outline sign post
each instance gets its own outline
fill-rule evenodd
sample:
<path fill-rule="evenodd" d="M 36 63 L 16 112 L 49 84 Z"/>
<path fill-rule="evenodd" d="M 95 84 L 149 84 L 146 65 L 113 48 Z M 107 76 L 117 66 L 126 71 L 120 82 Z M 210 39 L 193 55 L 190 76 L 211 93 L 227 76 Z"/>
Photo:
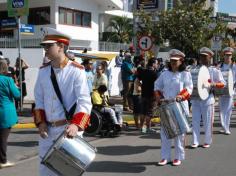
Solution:
<path fill-rule="evenodd" d="M 219 36 L 215 36 L 212 38 L 211 49 L 215 51 L 216 55 L 215 56 L 214 62 L 218 62 L 218 52 L 221 50 L 222 46 L 222 40 L 221 36 L 217 35 Z"/>
<path fill-rule="evenodd" d="M 20 30 L 21 24 L 20 17 L 23 16 L 27 16 L 29 13 L 28 0 L 7 0 L 7 4 L 8 16 L 11 17 L 17 17 L 18 27 L 18 49 L 19 67 L 19 72 L 20 88 L 21 92 L 20 107 L 20 111 L 22 111 L 23 104 L 22 89 L 22 70 L 21 53 L 21 39 Z"/>

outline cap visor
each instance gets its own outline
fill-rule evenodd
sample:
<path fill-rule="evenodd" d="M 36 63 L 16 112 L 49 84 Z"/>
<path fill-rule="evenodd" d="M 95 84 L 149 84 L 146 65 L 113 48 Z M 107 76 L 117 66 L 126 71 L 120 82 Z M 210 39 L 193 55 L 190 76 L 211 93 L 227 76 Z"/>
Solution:
<path fill-rule="evenodd" d="M 203 52 L 199 54 L 208 56 L 210 54 Z"/>
<path fill-rule="evenodd" d="M 232 52 L 231 52 L 227 51 L 229 52 L 224 52 L 225 55 L 232 55 Z"/>
<path fill-rule="evenodd" d="M 170 60 L 180 60 L 182 58 L 176 57 L 170 57 Z"/>
<path fill-rule="evenodd" d="M 47 40 L 42 42 L 41 41 L 40 45 L 50 44 L 58 42 L 54 40 Z"/>

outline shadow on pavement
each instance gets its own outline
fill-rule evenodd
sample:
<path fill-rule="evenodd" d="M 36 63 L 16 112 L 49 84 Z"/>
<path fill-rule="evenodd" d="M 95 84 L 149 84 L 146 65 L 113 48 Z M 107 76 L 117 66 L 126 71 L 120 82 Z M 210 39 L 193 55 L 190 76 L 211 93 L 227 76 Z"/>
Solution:
<path fill-rule="evenodd" d="M 118 146 L 109 146 L 101 147 L 97 147 L 97 150 L 99 154 L 110 155 L 131 155 L 135 154 L 142 153 L 146 152 L 146 150 L 153 149 L 160 149 L 160 146 L 133 146 L 122 145 Z"/>
<path fill-rule="evenodd" d="M 23 141 L 19 142 L 8 142 L 8 146 L 13 146 L 28 147 L 33 147 L 38 146 L 38 141 Z"/>
<path fill-rule="evenodd" d="M 133 163 L 127 162 L 109 161 L 96 161 L 98 162 L 93 162 L 87 171 L 88 172 L 102 172 L 119 173 L 140 173 L 145 171 L 146 169 L 146 167 L 144 166 L 151 165 L 156 165 L 156 163 L 155 162 L 151 162 Z"/>

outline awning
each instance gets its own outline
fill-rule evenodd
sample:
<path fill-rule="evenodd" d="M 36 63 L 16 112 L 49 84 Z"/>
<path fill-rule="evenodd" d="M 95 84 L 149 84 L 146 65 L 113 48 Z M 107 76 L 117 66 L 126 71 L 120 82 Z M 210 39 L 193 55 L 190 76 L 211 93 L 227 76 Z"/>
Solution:
<path fill-rule="evenodd" d="M 98 60 L 106 61 L 110 61 L 114 58 L 115 58 L 117 54 L 111 53 L 91 53 L 87 54 L 83 53 L 74 53 L 75 57 L 79 57 L 83 59 L 87 59 Z"/>

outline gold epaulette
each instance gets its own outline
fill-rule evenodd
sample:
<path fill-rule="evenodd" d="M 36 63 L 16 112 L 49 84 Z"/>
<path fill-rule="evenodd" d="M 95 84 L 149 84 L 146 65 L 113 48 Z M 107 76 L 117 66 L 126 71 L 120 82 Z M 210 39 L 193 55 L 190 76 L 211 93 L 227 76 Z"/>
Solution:
<path fill-rule="evenodd" d="M 75 61 L 72 61 L 72 65 L 80 69 L 84 69 L 84 66 Z"/>

